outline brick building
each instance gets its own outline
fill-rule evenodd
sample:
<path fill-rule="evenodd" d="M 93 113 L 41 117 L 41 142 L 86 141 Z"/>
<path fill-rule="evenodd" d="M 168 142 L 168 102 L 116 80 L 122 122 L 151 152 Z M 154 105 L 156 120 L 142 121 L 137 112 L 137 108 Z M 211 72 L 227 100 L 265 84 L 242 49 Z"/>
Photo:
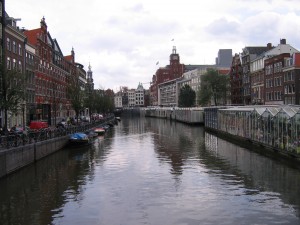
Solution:
<path fill-rule="evenodd" d="M 67 87 L 70 76 L 75 76 L 76 72 L 75 55 L 73 49 L 70 56 L 66 57 L 65 58 L 56 40 L 52 38 L 49 32 L 44 18 L 42 18 L 40 22 L 40 28 L 29 30 L 25 30 L 24 33 L 26 36 L 29 44 L 33 46 L 36 50 L 36 59 L 37 63 L 35 67 L 35 105 L 36 111 L 33 118 L 40 120 L 45 120 L 50 124 L 56 124 L 54 123 L 68 116 L 72 116 L 76 113 L 71 108 L 70 102 L 67 98 Z"/>
<path fill-rule="evenodd" d="M 243 48 L 242 52 L 240 55 L 241 59 L 242 73 L 242 90 L 243 100 L 243 104 L 247 105 L 251 105 L 252 104 L 251 95 L 251 81 L 250 66 L 250 62 L 264 52 L 268 50 L 269 50 L 270 46 L 255 46 L 253 47 L 251 46 Z"/>
<path fill-rule="evenodd" d="M 300 53 L 293 53 L 290 57 L 285 59 L 284 61 L 284 65 L 282 69 L 283 75 L 283 89 L 284 87 L 283 98 L 284 104 L 293 104 L 300 105 Z"/>
<path fill-rule="evenodd" d="M 180 63 L 180 57 L 176 50 L 176 46 L 173 46 L 172 53 L 170 54 L 169 63 L 170 64 L 164 67 L 161 67 L 157 70 L 155 75 L 153 75 L 152 80 L 152 82 L 150 88 L 150 105 L 158 105 L 158 85 L 167 81 L 176 79 L 182 76 L 182 75 L 185 71 L 185 65 Z"/>
<path fill-rule="evenodd" d="M 17 21 L 20 19 L 16 19 L 5 14 L 5 28 L 4 51 L 4 66 L 5 70 L 11 71 L 13 70 L 25 76 L 25 47 L 26 37 L 23 33 L 17 26 Z M 25 101 L 21 104 L 23 105 L 17 106 L 21 109 L 14 113 L 8 113 L 7 120 L 7 127 L 11 127 L 14 125 L 25 125 L 25 116 L 23 112 L 25 111 Z"/>
<path fill-rule="evenodd" d="M 231 66 L 230 71 L 230 81 L 231 87 L 230 91 L 231 99 L 231 104 L 236 105 L 242 105 L 243 103 L 243 94 L 242 77 L 243 79 L 242 68 L 241 59 L 239 54 L 235 54 L 233 57 Z"/>

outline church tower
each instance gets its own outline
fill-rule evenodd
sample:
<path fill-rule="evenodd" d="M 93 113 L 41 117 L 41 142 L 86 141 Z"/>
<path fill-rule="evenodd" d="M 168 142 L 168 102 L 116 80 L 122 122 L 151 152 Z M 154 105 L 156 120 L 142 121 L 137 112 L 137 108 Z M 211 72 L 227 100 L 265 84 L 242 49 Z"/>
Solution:
<path fill-rule="evenodd" d="M 90 93 L 91 92 L 94 90 L 93 76 L 93 73 L 91 69 L 91 65 L 89 63 L 87 74 L 87 85 L 86 83 L 87 87 L 87 91 L 88 89 Z"/>
<path fill-rule="evenodd" d="M 173 46 L 172 53 L 171 55 L 170 53 L 170 79 L 175 79 L 181 77 L 184 72 L 184 65 L 182 64 L 180 64 L 180 59 L 179 55 L 176 51 L 176 46 Z"/>

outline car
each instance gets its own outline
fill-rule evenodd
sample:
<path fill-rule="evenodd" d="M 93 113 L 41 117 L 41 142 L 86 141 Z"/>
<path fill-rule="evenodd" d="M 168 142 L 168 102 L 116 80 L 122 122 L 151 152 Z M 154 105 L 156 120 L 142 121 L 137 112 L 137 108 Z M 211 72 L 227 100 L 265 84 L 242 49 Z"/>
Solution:
<path fill-rule="evenodd" d="M 45 128 L 48 128 L 49 127 L 47 122 L 45 121 L 31 121 L 30 124 L 29 128 L 33 130 L 37 130 Z"/>

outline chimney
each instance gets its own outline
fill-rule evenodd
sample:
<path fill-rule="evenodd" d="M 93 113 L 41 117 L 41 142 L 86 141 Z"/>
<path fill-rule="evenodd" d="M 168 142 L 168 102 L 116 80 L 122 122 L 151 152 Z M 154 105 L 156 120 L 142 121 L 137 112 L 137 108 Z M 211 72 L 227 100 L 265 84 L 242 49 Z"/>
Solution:
<path fill-rule="evenodd" d="M 280 44 L 286 44 L 286 39 L 280 39 Z"/>
<path fill-rule="evenodd" d="M 272 49 L 272 43 L 268 43 L 267 46 L 268 51 L 269 50 Z"/>

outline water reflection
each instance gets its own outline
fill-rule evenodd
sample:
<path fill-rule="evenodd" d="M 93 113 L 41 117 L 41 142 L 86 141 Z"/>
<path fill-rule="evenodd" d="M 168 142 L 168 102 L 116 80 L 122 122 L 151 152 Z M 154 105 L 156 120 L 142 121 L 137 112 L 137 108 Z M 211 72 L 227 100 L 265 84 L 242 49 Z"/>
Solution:
<path fill-rule="evenodd" d="M 99 136 L 91 146 L 74 149 L 67 148 L 5 178 L 0 180 L 0 220 L 3 225 L 31 224 L 79 224 L 186 224 L 299 224 L 300 190 L 299 192 L 300 171 L 274 160 L 262 156 L 205 132 L 202 126 L 191 126 L 166 120 L 134 117 L 124 119 L 104 136 Z"/>
<path fill-rule="evenodd" d="M 152 121 L 150 119 L 149 123 L 151 122 L 151 129 L 154 134 L 155 151 L 158 155 L 158 159 L 170 163 L 172 167 L 171 169 L 171 173 L 177 175 L 182 174 L 185 162 L 190 160 L 194 160 L 195 151 L 197 151 L 196 147 L 203 142 L 203 138 L 204 132 L 202 127 L 192 129 L 188 125 L 180 123 L 175 123 L 171 121 L 167 120 L 158 120 Z"/>
<path fill-rule="evenodd" d="M 237 184 L 238 184 L 244 188 L 243 194 L 248 195 L 260 195 L 252 200 L 262 203 L 280 198 L 282 202 L 280 205 L 284 208 L 290 208 L 291 211 L 296 212 L 297 217 L 299 217 L 300 191 L 298 188 L 300 184 L 299 170 L 289 167 L 281 162 L 268 158 L 258 154 L 255 152 L 247 150 L 236 145 L 216 137 L 216 136 L 209 133 L 205 133 L 205 139 L 206 153 L 200 158 L 206 160 L 204 164 L 210 167 L 210 172 L 222 177 L 222 180 L 226 181 L 226 185 L 234 185 L 235 189 Z M 208 163 L 210 161 L 215 161 L 212 164 Z"/>

